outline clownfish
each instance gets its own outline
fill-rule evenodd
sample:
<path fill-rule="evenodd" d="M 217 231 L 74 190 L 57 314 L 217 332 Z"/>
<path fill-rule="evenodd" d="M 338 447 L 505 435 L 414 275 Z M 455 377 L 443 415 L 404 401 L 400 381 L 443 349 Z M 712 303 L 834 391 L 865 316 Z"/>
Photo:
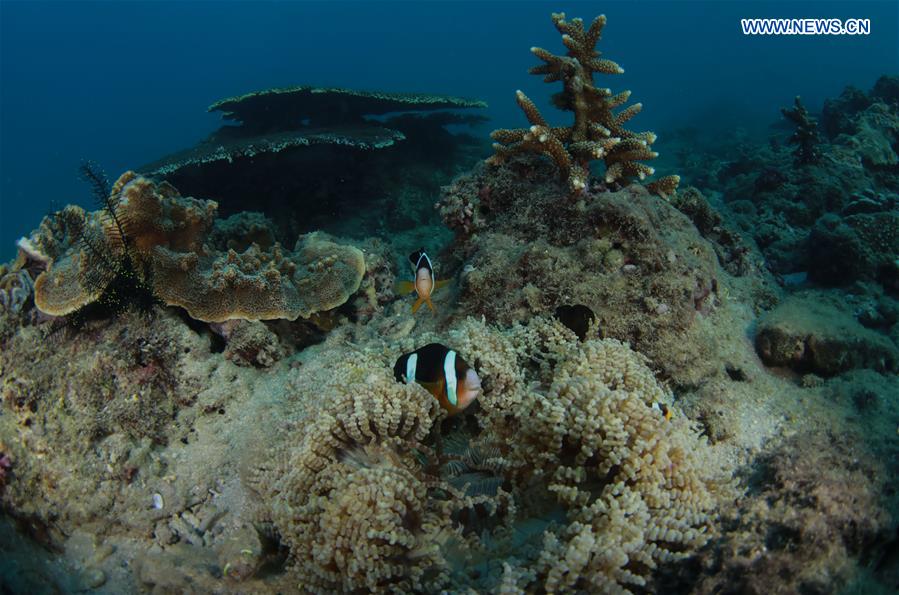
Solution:
<path fill-rule="evenodd" d="M 481 382 L 477 373 L 454 351 L 438 343 L 430 343 L 410 353 L 399 357 L 394 367 L 394 374 L 397 381 L 406 383 L 417 382 L 433 395 L 450 416 L 456 415 L 477 399 L 481 391 Z"/>
<path fill-rule="evenodd" d="M 432 312 L 436 311 L 431 299 L 432 292 L 447 284 L 448 280 L 436 281 L 431 261 L 422 248 L 408 256 L 414 272 L 414 281 L 401 281 L 396 284 L 395 292 L 399 294 L 407 294 L 415 291 L 418 297 L 412 307 L 413 315 L 419 308 L 425 302 Z"/>
<path fill-rule="evenodd" d="M 652 408 L 660 412 L 666 421 L 670 421 L 673 415 L 672 411 L 666 404 L 658 402 L 652 402 Z"/>

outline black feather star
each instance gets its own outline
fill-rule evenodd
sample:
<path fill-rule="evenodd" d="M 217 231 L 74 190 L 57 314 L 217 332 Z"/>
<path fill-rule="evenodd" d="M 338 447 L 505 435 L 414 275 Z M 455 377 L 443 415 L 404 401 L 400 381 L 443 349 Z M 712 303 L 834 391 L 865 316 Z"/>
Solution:
<path fill-rule="evenodd" d="M 62 233 L 68 232 L 71 241 L 78 244 L 87 258 L 87 263 L 81 280 L 90 291 L 100 294 L 100 299 L 67 317 L 70 323 L 79 326 L 87 319 L 114 315 L 132 306 L 149 313 L 157 301 L 153 291 L 148 268 L 132 253 L 128 221 L 119 211 L 121 191 L 113 192 L 107 177 L 95 163 L 84 161 L 79 168 L 82 177 L 89 185 L 100 208 L 97 213 L 99 220 L 89 218 L 73 210 L 65 209 L 54 214 L 54 226 Z"/>

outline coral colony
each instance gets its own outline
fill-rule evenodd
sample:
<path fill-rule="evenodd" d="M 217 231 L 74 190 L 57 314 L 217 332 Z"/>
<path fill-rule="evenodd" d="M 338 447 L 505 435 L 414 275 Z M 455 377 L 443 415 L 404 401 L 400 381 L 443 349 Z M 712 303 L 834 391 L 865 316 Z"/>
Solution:
<path fill-rule="evenodd" d="M 895 582 L 897 444 L 899 348 L 899 169 L 899 79 L 884 76 L 869 94 L 852 88 L 827 104 L 818 126 L 799 99 L 782 113 L 796 126 L 791 136 L 760 146 L 721 134 L 718 156 L 702 153 L 693 130 L 672 135 L 685 186 L 678 175 L 653 177 L 654 134 L 624 128 L 642 108 L 594 79 L 623 72 L 595 49 L 607 20 L 601 15 L 589 24 L 554 13 L 566 55 L 531 49 L 542 63 L 529 71 L 564 85 L 551 102 L 574 118 L 568 126 L 550 126 L 527 95 L 515 94 L 530 127 L 495 130 L 493 157 L 484 142 L 445 127 L 478 119 L 433 110 L 484 108 L 478 100 L 308 87 L 270 89 L 216 102 L 212 107 L 240 125 L 224 127 L 198 146 L 121 175 L 111 186 L 96 165 L 82 168 L 100 204 L 94 212 L 70 205 L 48 216 L 19 244 L 17 260 L 0 266 L 0 500 L 10 531 L 45 547 L 21 557 L 4 541 L 3 591 L 145 592 L 821 593 Z M 335 159 L 356 170 L 345 185 L 313 181 Z M 333 227 L 313 227 L 333 210 Z M 431 190 L 413 181 L 430 172 Z M 370 119 L 399 110 L 415 114 Z"/>
<path fill-rule="evenodd" d="M 493 132 L 495 154 L 490 162 L 498 164 L 511 155 L 523 152 L 545 154 L 552 159 L 572 192 L 583 192 L 587 185 L 590 161 L 602 158 L 606 166 L 605 183 L 627 184 L 631 179 L 643 180 L 655 170 L 639 161 L 654 159 L 658 154 L 650 149 L 657 136 L 651 132 L 634 133 L 622 126 L 642 110 L 642 104 L 636 102 L 614 114 L 613 109 L 621 107 L 628 101 L 631 92 L 626 90 L 613 95 L 611 89 L 594 86 L 594 74 L 620 74 L 625 71 L 616 63 L 602 58 L 595 48 L 606 22 L 604 14 L 596 17 L 586 32 L 581 18 L 566 22 L 564 13 L 552 14 L 553 23 L 561 34 L 563 43 L 568 49 L 566 56 L 558 56 L 539 47 L 531 48 L 532 53 L 546 64 L 530 68 L 530 74 L 545 75 L 544 83 L 563 82 L 563 90 L 552 97 L 553 105 L 561 110 L 573 112 L 574 122 L 568 127 L 549 127 L 534 103 L 521 91 L 516 92 L 516 100 L 532 126 L 525 129 L 501 129 Z M 651 192 L 666 196 L 674 192 L 679 182 L 679 176 L 667 176 L 646 185 Z"/>

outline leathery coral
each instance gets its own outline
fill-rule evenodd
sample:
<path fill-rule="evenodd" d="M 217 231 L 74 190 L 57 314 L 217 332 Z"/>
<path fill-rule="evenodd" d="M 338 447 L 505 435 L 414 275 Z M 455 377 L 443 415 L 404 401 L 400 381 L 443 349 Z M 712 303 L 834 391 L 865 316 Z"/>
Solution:
<path fill-rule="evenodd" d="M 175 188 L 164 182 L 158 184 L 127 171 L 113 186 L 116 226 L 105 212 L 86 213 L 73 205 L 46 219 L 28 241 L 51 261 L 47 269 L 36 278 L 34 286 L 36 306 L 46 314 L 65 316 L 101 298 L 120 271 L 119 263 L 126 258 L 135 265 L 132 274 L 165 304 L 183 307 L 194 319 L 212 322 L 236 319 L 254 320 L 304 317 L 342 305 L 358 288 L 366 268 L 361 250 L 337 243 L 318 233 L 301 236 L 292 252 L 276 244 L 263 248 L 253 243 L 240 252 L 230 248 L 224 253 L 211 248 L 207 241 L 215 223 L 217 203 L 180 196 Z"/>
<path fill-rule="evenodd" d="M 624 124 L 642 110 L 642 103 L 635 103 L 617 112 L 612 112 L 626 103 L 631 95 L 629 90 L 613 95 L 610 89 L 594 86 L 593 74 L 620 74 L 625 71 L 615 62 L 601 58 L 595 48 L 606 22 L 604 14 L 596 17 L 587 31 L 579 17 L 566 22 L 564 13 L 552 13 L 552 19 L 568 51 L 566 56 L 559 56 L 539 47 L 531 48 L 532 53 L 545 63 L 530 69 L 531 74 L 545 75 L 544 82 L 563 82 L 564 90 L 553 96 L 552 101 L 557 108 L 574 113 L 574 121 L 571 126 L 561 127 L 550 126 L 532 101 L 520 90 L 516 92 L 517 102 L 531 124 L 530 128 L 497 130 L 493 132 L 495 154 L 490 159 L 490 163 L 500 163 L 511 155 L 522 152 L 533 152 L 550 156 L 573 193 L 585 191 L 589 175 L 589 161 L 602 158 L 606 164 L 605 183 L 626 184 L 634 178 L 641 180 L 654 173 L 654 168 L 639 162 L 655 158 L 658 154 L 650 149 L 657 136 L 651 132 L 636 133 L 624 128 Z M 674 193 L 679 182 L 679 176 L 665 176 L 646 185 L 650 192 L 664 196 Z"/>

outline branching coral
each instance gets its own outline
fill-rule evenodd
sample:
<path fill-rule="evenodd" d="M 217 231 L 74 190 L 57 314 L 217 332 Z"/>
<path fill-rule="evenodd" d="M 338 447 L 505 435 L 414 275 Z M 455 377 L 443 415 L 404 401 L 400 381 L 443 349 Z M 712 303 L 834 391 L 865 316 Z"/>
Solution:
<path fill-rule="evenodd" d="M 517 153 L 530 152 L 547 155 L 553 160 L 572 192 L 583 192 L 588 182 L 590 161 L 602 158 L 606 166 L 605 182 L 625 184 L 634 178 L 641 180 L 654 173 L 654 168 L 639 162 L 655 158 L 658 154 L 650 149 L 657 137 L 651 132 L 636 133 L 624 128 L 624 124 L 641 111 L 643 104 L 635 103 L 617 112 L 612 112 L 626 103 L 630 96 L 630 90 L 613 95 L 610 89 L 594 86 L 593 74 L 619 74 L 625 72 L 617 63 L 601 58 L 595 48 L 606 22 L 605 15 L 598 16 L 586 31 L 582 19 L 566 21 L 564 13 L 553 13 L 552 19 L 568 51 L 566 56 L 559 56 L 536 46 L 530 51 L 545 63 L 530 69 L 531 74 L 545 75 L 544 82 L 562 82 L 565 90 L 554 95 L 552 101 L 557 108 L 574 113 L 573 125 L 565 127 L 555 127 L 548 124 L 534 103 L 520 90 L 516 94 L 518 104 L 532 126 L 521 129 L 501 129 L 493 132 L 495 154 L 490 161 L 496 164 Z M 679 176 L 666 176 L 646 185 L 651 192 L 664 196 L 674 193 L 679 182 Z"/>
<path fill-rule="evenodd" d="M 796 129 L 787 142 L 797 145 L 793 153 L 796 164 L 805 164 L 817 162 L 821 155 L 818 148 L 820 141 L 817 129 L 817 121 L 809 116 L 807 109 L 802 105 L 800 97 L 796 96 L 794 102 L 794 108 L 781 108 L 782 115 L 796 125 Z"/>

